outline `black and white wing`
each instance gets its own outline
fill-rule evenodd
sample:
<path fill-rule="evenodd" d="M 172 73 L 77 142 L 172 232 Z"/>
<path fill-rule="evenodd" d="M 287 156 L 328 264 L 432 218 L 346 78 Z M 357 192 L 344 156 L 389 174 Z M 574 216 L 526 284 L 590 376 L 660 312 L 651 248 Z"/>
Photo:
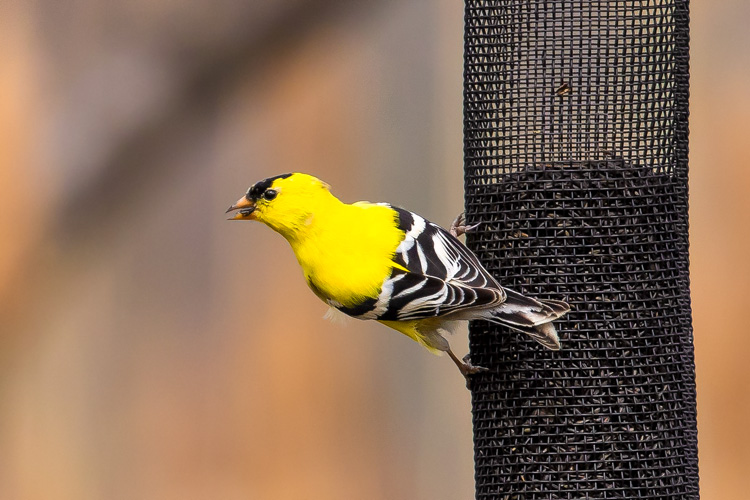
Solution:
<path fill-rule="evenodd" d="M 474 254 L 455 237 L 441 227 L 426 220 L 417 214 L 395 207 L 391 207 L 398 214 L 399 228 L 405 231 L 405 238 L 397 248 L 394 261 L 414 273 L 435 277 L 447 282 L 455 282 L 462 285 L 481 288 L 488 287 L 501 289 L 499 283 L 487 272 Z"/>
<path fill-rule="evenodd" d="M 399 228 L 405 232 L 405 237 L 396 250 L 394 257 L 395 266 L 390 277 L 384 281 L 378 298 L 370 300 L 354 308 L 339 308 L 346 313 L 363 319 L 394 320 L 404 321 L 440 316 L 471 308 L 490 308 L 501 305 L 506 299 L 506 292 L 484 268 L 473 253 L 448 232 L 418 215 L 396 207 L 390 207 L 397 213 Z"/>

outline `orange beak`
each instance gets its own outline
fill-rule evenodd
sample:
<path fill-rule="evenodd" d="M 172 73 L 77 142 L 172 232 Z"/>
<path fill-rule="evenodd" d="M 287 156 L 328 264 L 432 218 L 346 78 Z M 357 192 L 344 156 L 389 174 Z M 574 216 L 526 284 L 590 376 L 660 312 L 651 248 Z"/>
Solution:
<path fill-rule="evenodd" d="M 238 211 L 235 215 L 227 220 L 245 220 L 252 219 L 252 215 L 256 207 L 255 203 L 243 196 L 233 205 L 228 208 L 226 212 L 227 213 L 234 211 Z"/>

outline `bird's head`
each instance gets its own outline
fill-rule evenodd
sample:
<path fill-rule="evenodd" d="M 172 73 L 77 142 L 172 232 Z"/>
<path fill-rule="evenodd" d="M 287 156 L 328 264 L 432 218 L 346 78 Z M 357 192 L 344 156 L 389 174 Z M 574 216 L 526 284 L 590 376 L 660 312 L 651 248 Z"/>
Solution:
<path fill-rule="evenodd" d="M 236 214 L 229 220 L 254 220 L 262 222 L 289 239 L 296 237 L 311 224 L 315 214 L 324 204 L 336 199 L 331 194 L 327 184 L 311 175 L 299 173 L 290 173 L 267 178 L 254 184 L 247 190 L 246 194 L 228 209 L 228 213 L 236 210 Z"/>

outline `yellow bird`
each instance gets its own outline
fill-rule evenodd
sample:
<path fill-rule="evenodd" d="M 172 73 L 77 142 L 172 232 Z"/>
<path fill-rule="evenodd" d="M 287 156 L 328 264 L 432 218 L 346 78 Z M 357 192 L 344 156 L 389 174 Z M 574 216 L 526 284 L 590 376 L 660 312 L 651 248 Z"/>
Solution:
<path fill-rule="evenodd" d="M 355 318 L 375 320 L 406 335 L 436 354 L 447 352 L 465 377 L 486 369 L 471 364 L 466 358 L 462 361 L 451 351 L 447 337 L 462 321 L 483 320 L 501 324 L 528 335 L 547 348 L 557 350 L 560 346 L 556 330 L 551 322 L 570 311 L 568 304 L 557 300 L 537 300 L 505 288 L 485 269 L 474 254 L 456 238 L 468 229 L 455 223 L 450 232 L 409 211 L 383 203 L 358 202 L 351 204 L 344 203 L 331 194 L 329 186 L 315 177 L 300 172 L 269 177 L 253 185 L 227 212 L 238 211 L 230 220 L 255 220 L 263 223 L 283 236 L 291 245 L 309 286 L 316 295 L 330 306 Z"/>

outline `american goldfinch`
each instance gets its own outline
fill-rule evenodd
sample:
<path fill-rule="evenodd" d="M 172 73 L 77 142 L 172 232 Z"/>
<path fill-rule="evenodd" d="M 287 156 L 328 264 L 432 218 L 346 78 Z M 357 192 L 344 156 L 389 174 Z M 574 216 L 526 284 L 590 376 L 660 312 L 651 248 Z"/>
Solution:
<path fill-rule="evenodd" d="M 563 301 L 533 299 L 503 287 L 487 271 L 472 252 L 455 237 L 466 229 L 459 219 L 454 223 L 453 234 L 412 212 L 383 203 L 358 202 L 351 204 L 344 203 L 331 194 L 329 186 L 315 177 L 299 172 L 267 178 L 254 184 L 227 212 L 237 211 L 230 220 L 255 220 L 263 223 L 283 236 L 290 244 L 312 291 L 331 307 L 355 318 L 375 320 L 406 335 L 437 355 L 446 351 L 465 377 L 485 369 L 472 365 L 467 359 L 461 360 L 452 352 L 447 337 L 462 321 L 483 320 L 500 324 L 527 334 L 548 349 L 558 350 L 560 345 L 556 330 L 551 322 L 569 311 L 569 306 Z"/>

